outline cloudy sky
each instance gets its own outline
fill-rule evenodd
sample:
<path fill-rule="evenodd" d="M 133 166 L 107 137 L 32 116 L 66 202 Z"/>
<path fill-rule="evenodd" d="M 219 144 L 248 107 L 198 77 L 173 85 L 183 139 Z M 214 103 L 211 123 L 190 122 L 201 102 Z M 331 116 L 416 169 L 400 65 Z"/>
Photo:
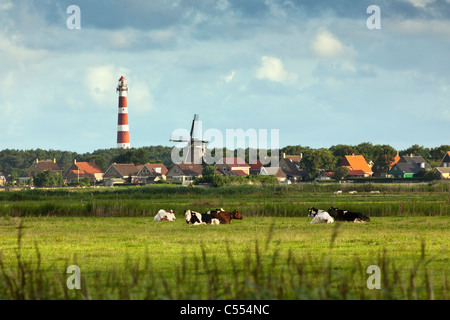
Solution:
<path fill-rule="evenodd" d="M 449 143 L 450 109 L 450 0 L 361 0 L 357 1 L 257 0 L 136 0 L 130 1 L 72 0 L 68 1 L 32 0 L 0 0 L 0 24 L 1 116 L 0 149 L 55 149 L 83 152 L 116 147 L 117 115 L 117 81 L 122 74 L 129 80 L 128 100 L 131 146 L 174 145 L 169 139 L 176 128 L 189 128 L 194 114 L 199 114 L 203 129 L 215 128 L 224 133 L 226 129 L 279 129 L 279 146 L 296 145 L 319 147 L 366 142 L 390 145 L 400 150 L 415 144 L 433 147 Z M 372 15 L 365 12 L 370 5 L 379 5 L 381 12 L 381 29 L 368 29 L 366 21 Z M 67 23 L 73 13 L 66 10 L 71 4 L 79 6 L 81 13 L 81 29 L 68 29 Z"/>

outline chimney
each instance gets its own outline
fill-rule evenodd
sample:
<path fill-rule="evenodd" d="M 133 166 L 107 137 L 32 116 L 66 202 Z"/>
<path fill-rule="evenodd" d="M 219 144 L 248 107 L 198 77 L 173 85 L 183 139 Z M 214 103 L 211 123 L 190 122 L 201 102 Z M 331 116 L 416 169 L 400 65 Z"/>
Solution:
<path fill-rule="evenodd" d="M 286 158 L 286 154 L 284 152 L 282 153 L 283 159 Z"/>
<path fill-rule="evenodd" d="M 301 162 L 303 155 L 302 157 L 302 153 L 300 153 L 300 160 Z"/>
<path fill-rule="evenodd" d="M 37 157 L 35 161 L 37 163 L 35 164 L 39 163 L 39 161 Z"/>
<path fill-rule="evenodd" d="M 77 162 L 75 158 L 74 160 L 74 164 L 78 163 Z"/>
<path fill-rule="evenodd" d="M 56 158 L 55 159 L 54 157 L 53 162 L 56 163 Z"/>

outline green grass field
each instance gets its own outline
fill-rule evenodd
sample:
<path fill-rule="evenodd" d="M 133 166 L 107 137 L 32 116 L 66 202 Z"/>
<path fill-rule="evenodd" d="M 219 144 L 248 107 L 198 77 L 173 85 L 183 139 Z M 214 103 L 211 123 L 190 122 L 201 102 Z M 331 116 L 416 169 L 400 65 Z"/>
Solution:
<path fill-rule="evenodd" d="M 283 191 L 262 189 L 230 194 L 153 194 L 126 192 L 107 195 L 101 192 L 81 191 L 68 196 L 64 194 L 20 194 L 21 200 L 4 199 L 0 204 L 0 248 L 1 252 L 0 299 L 297 299 L 447 299 L 449 282 L 447 278 L 450 261 L 448 250 L 450 225 L 448 192 L 415 191 L 375 194 L 367 192 L 336 197 L 328 191 L 317 192 L 294 190 Z M 324 208 L 335 205 L 367 213 L 372 221 L 365 224 L 342 223 L 311 225 L 305 209 L 313 205 Z M 238 208 L 245 218 L 228 225 L 187 225 L 182 214 L 185 207 L 201 210 L 215 207 Z M 67 290 L 65 270 L 71 264 L 81 268 L 82 290 Z M 381 267 L 381 290 L 369 290 L 365 282 L 370 275 L 365 271 L 370 264 Z M 153 222 L 153 216 L 159 208 L 173 208 L 177 214 L 176 222 Z"/>

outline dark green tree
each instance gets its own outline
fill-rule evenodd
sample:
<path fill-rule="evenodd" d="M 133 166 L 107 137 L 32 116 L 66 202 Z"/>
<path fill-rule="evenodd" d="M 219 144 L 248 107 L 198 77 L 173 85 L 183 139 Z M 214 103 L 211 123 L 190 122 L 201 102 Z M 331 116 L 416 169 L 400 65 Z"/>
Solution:
<path fill-rule="evenodd" d="M 33 179 L 34 185 L 37 187 L 54 187 L 63 186 L 64 182 L 63 183 L 63 178 L 61 174 L 56 174 L 49 170 L 45 170 L 36 175 Z"/>

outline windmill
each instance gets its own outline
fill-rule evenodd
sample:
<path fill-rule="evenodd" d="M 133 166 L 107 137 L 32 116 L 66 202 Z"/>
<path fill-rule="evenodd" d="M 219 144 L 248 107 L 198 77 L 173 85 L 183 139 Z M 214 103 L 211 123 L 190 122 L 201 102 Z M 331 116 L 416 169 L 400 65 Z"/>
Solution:
<path fill-rule="evenodd" d="M 170 139 L 170 141 L 175 142 L 188 142 L 187 151 L 183 163 L 197 163 L 201 164 L 201 160 L 203 156 L 205 145 L 208 141 L 203 140 L 193 137 L 194 133 L 194 129 L 196 121 L 198 121 L 199 117 L 196 113 L 192 122 L 189 140 L 183 139 Z M 197 160 L 197 162 L 194 161 Z"/>

